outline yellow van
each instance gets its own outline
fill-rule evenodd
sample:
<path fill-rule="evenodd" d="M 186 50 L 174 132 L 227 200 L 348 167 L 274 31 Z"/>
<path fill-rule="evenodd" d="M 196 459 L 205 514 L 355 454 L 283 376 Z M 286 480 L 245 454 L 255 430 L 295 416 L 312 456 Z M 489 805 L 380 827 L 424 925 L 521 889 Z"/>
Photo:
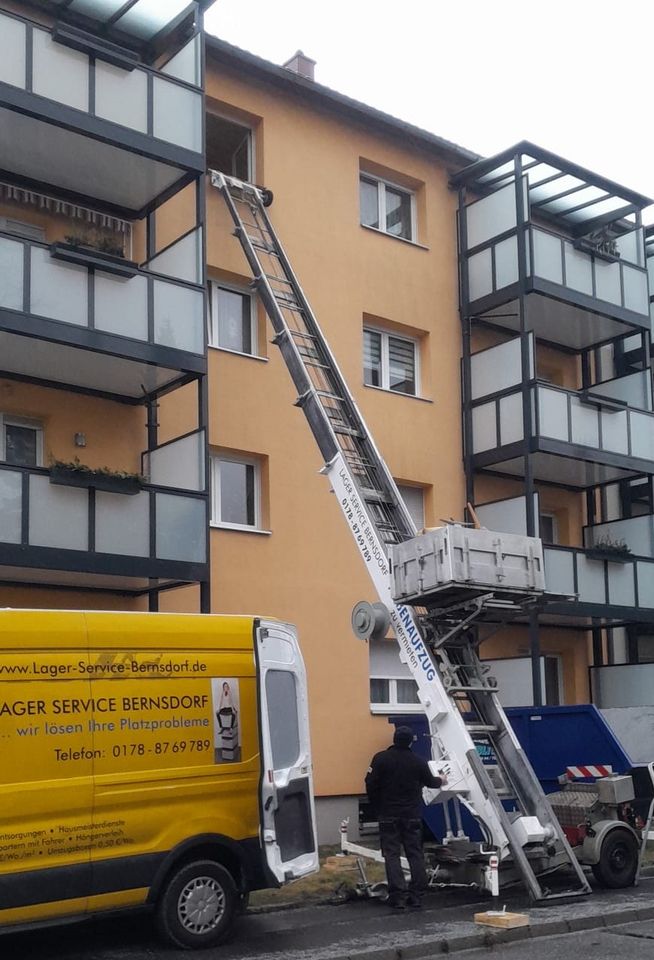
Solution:
<path fill-rule="evenodd" d="M 221 941 L 251 890 L 282 884 L 315 871 L 318 867 L 305 672 L 293 626 L 255 617 L 142 613 L 1 610 L 0 623 L 0 928 L 7 930 L 140 905 L 152 907 L 164 937 L 179 947 L 206 947 Z"/>

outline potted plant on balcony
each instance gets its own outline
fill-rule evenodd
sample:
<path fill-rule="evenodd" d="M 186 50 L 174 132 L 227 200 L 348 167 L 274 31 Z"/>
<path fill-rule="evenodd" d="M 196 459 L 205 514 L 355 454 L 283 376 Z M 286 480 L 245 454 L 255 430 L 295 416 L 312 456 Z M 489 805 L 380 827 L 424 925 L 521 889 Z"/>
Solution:
<path fill-rule="evenodd" d="M 141 474 L 114 470 L 107 467 L 92 468 L 80 462 L 78 457 L 72 461 L 64 461 L 52 459 L 49 470 L 50 483 L 57 485 L 63 485 L 94 489 L 109 492 L 131 495 L 137 494 L 148 480 Z"/>
<path fill-rule="evenodd" d="M 607 535 L 599 538 L 586 552 L 587 556 L 592 559 L 607 560 L 612 562 L 623 563 L 628 562 L 633 556 L 631 550 L 624 540 L 613 540 Z"/>
<path fill-rule="evenodd" d="M 125 258 L 123 245 L 119 237 L 115 235 L 98 234 L 69 234 L 64 237 L 64 241 L 56 241 L 50 245 L 50 253 L 53 258 L 80 265 L 89 266 L 126 278 L 133 276 L 137 271 L 137 263 Z"/>

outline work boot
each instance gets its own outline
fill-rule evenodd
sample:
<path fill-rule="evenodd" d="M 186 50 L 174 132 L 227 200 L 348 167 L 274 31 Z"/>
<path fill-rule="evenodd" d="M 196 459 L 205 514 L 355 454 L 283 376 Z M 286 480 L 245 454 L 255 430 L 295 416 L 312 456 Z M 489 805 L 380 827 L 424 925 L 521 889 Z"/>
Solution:
<path fill-rule="evenodd" d="M 420 897 L 414 894 L 409 894 L 406 903 L 407 907 L 411 910 L 422 910 L 422 902 Z"/>
<path fill-rule="evenodd" d="M 406 904 L 404 898 L 400 896 L 390 896 L 387 902 L 391 909 L 398 910 L 403 910 L 406 908 Z"/>

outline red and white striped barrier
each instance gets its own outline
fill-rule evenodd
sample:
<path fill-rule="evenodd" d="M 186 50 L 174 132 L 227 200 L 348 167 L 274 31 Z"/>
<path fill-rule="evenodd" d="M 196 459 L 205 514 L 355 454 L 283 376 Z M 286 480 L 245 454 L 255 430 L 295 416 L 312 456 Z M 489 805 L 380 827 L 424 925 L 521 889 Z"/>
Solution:
<path fill-rule="evenodd" d="M 611 765 L 589 765 L 585 766 L 568 766 L 565 773 L 571 778 L 599 778 L 609 776 L 613 773 Z"/>

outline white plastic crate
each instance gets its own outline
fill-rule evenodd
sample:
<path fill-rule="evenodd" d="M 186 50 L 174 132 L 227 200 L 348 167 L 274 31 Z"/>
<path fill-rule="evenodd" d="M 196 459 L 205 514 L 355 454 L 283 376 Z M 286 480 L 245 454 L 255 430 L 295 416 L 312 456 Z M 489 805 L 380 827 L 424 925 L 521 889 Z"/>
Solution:
<path fill-rule="evenodd" d="M 537 594 L 545 591 L 543 553 L 542 544 L 539 538 L 490 531 L 453 524 L 428 531 L 392 548 L 392 568 L 394 600 L 419 604 L 423 600 L 432 605 L 445 605 L 466 594 L 470 596 L 493 591 L 496 595 Z"/>

